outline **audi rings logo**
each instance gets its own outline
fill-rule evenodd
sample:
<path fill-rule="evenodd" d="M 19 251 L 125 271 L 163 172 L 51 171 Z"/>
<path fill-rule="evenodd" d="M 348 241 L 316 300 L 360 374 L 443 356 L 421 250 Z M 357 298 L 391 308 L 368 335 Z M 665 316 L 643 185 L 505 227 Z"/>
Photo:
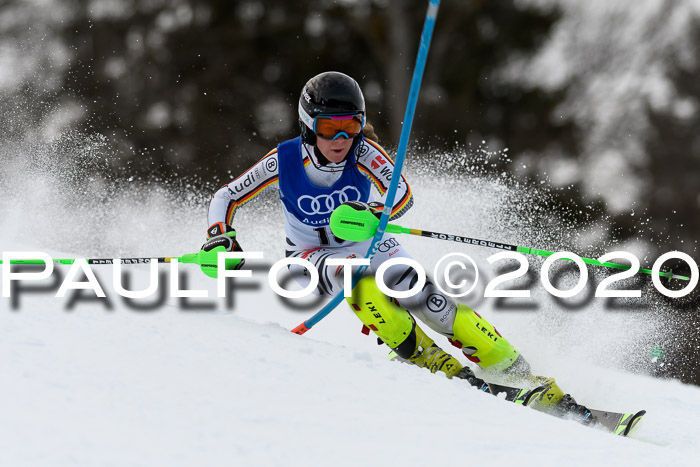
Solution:
<path fill-rule="evenodd" d="M 400 246 L 399 245 L 398 241 L 394 238 L 390 238 L 386 240 L 385 240 L 377 246 L 378 251 L 384 253 L 398 246 Z"/>
<path fill-rule="evenodd" d="M 323 194 L 315 197 L 304 195 L 298 198 L 298 208 L 307 215 L 323 215 L 332 213 L 335 208 L 348 201 L 360 201 L 361 197 L 360 191 L 355 186 L 347 186 L 341 190 L 337 190 L 328 195 Z"/>

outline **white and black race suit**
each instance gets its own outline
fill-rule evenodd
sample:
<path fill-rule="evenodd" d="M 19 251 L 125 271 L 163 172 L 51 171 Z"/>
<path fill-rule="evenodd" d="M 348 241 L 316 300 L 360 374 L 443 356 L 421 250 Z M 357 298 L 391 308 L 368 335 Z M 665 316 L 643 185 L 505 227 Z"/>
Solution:
<path fill-rule="evenodd" d="M 333 235 L 329 226 L 331 212 L 342 203 L 348 201 L 372 201 L 371 184 L 380 194 L 378 201 L 383 202 L 393 173 L 393 162 L 381 146 L 370 139 L 363 138 L 354 144 L 348 157 L 340 163 L 320 161 L 314 147 L 303 143 L 299 137 L 281 144 L 240 176 L 217 191 L 211 201 L 208 217 L 209 225 L 222 221 L 232 226 L 236 210 L 271 186 L 278 186 L 285 219 L 286 255 L 310 261 L 319 271 L 319 284 L 315 292 L 322 296 L 335 296 L 342 288 L 342 270 L 337 266 L 325 265 L 329 258 L 364 257 L 371 241 L 357 243 L 340 240 Z M 446 335 L 451 335 L 456 305 L 428 280 L 422 291 L 413 297 L 401 300 L 401 305 L 416 315 L 433 328 Z M 393 257 L 410 257 L 394 236 L 385 234 L 367 272 L 373 274 L 381 263 Z M 396 291 L 409 290 L 418 278 L 413 268 L 397 265 L 388 269 L 384 279 L 387 286 Z M 413 197 L 409 185 L 402 175 L 396 194 L 391 219 L 397 219 L 413 205 Z M 306 270 L 301 266 L 291 265 L 290 272 L 302 286 L 308 285 L 310 279 Z M 436 300 L 444 301 L 439 314 L 434 312 Z"/>

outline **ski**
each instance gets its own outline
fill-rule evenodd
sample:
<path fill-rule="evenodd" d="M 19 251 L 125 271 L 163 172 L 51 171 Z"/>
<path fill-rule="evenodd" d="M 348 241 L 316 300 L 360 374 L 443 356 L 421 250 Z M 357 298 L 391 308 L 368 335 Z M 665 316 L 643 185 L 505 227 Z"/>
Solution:
<path fill-rule="evenodd" d="M 591 426 L 601 427 L 614 434 L 626 437 L 646 413 L 645 409 L 635 413 L 621 413 L 611 412 L 593 409 L 588 409 L 594 417 L 594 422 Z"/>
<path fill-rule="evenodd" d="M 534 401 L 532 408 L 563 419 L 572 419 L 586 426 L 596 427 L 617 435 L 626 437 L 646 413 L 645 409 L 635 413 L 622 413 L 598 410 L 579 405 L 571 395 L 563 393 L 553 378 L 543 377 L 534 377 L 534 381 L 541 383 L 543 389 L 537 388 L 527 404 Z"/>
<path fill-rule="evenodd" d="M 626 437 L 646 413 L 645 409 L 635 413 L 621 413 L 592 409 L 576 404 L 576 409 L 572 410 L 559 407 L 554 407 L 546 413 L 565 419 L 571 419 L 580 423 L 586 426 L 599 428 L 616 435 Z"/>
<path fill-rule="evenodd" d="M 491 383 L 481 380 L 481 385 L 477 386 L 472 383 L 472 387 L 477 387 L 478 390 L 485 392 L 498 397 L 501 394 L 505 394 L 505 400 L 519 405 L 528 406 L 531 402 L 543 397 L 546 392 L 550 389 L 551 385 L 547 379 L 545 384 L 529 389 L 517 387 L 512 387 L 494 383 Z M 400 357 L 392 350 L 387 358 L 391 361 L 413 365 L 414 364 Z M 473 373 L 469 373 L 473 376 Z"/>
<path fill-rule="evenodd" d="M 528 389 L 505 386 L 497 384 L 485 382 L 479 389 L 484 392 L 487 392 L 495 396 L 501 394 L 505 394 L 505 400 L 519 405 L 528 406 L 530 402 L 536 399 L 542 392 L 546 390 L 546 386 L 539 386 L 533 389 Z"/>

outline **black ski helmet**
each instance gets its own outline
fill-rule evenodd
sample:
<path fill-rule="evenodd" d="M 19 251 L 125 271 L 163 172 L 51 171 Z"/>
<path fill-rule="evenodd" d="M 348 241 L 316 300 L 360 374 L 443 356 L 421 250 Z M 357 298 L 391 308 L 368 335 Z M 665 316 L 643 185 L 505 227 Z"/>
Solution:
<path fill-rule="evenodd" d="M 319 114 L 344 114 L 358 112 L 365 116 L 365 101 L 359 85 L 354 79 L 343 73 L 330 71 L 322 73 L 311 78 L 303 87 L 299 101 L 298 109 L 302 140 L 307 144 L 316 145 L 316 136 L 313 131 L 313 119 Z"/>

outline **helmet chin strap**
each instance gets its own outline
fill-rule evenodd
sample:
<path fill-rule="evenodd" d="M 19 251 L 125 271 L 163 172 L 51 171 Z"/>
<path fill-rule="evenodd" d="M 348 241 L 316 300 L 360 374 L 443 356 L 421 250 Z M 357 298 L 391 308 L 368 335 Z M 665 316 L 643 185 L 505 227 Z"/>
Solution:
<path fill-rule="evenodd" d="M 322 166 L 327 166 L 330 161 L 324 156 L 317 146 L 314 146 L 314 154 L 315 154 L 319 164 Z M 347 154 L 346 156 L 341 162 L 345 161 L 346 157 L 347 158 Z M 349 156 L 349 152 L 348 150 L 348 154 Z"/>
<path fill-rule="evenodd" d="M 313 132 L 303 121 L 299 120 L 299 122 L 301 133 L 301 137 L 303 142 L 310 145 L 315 146 L 317 140 L 316 136 Z"/>
<path fill-rule="evenodd" d="M 344 159 L 339 164 L 345 164 L 341 167 L 327 167 L 331 163 L 321 152 L 316 145 L 314 148 L 314 155 L 310 154 L 307 146 L 302 144 L 311 162 L 317 170 L 324 172 L 337 172 L 349 170 L 355 167 L 357 163 L 351 164 L 346 163 L 349 155 L 350 155 L 351 151 L 355 151 L 357 146 L 353 144 Z"/>

